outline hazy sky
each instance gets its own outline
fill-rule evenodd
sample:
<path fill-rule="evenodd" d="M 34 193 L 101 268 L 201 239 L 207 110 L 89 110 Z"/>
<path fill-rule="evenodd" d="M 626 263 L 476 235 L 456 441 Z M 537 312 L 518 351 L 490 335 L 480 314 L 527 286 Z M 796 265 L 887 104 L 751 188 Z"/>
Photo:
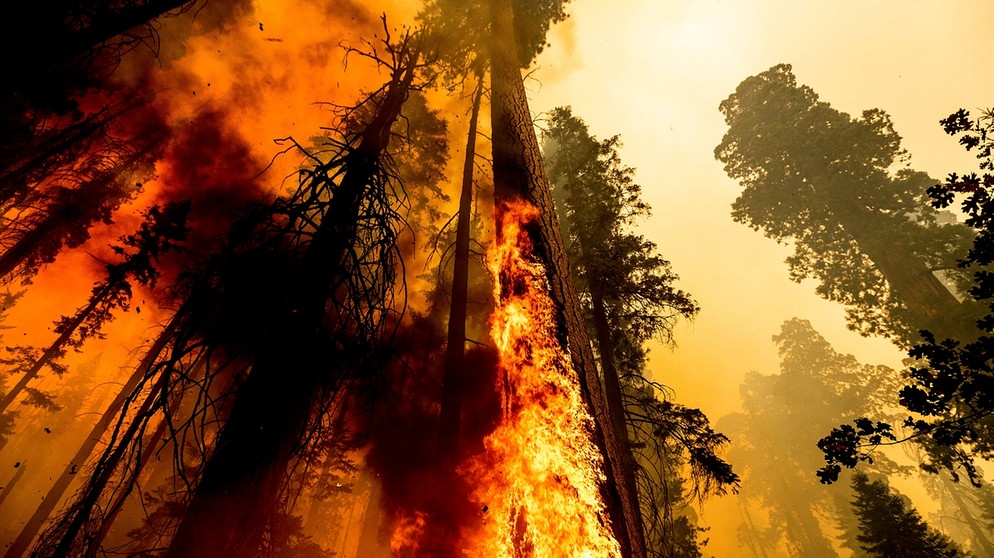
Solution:
<path fill-rule="evenodd" d="M 790 283 L 783 261 L 790 250 L 731 220 L 729 207 L 741 188 L 727 177 L 712 153 L 727 128 L 717 107 L 743 79 L 779 63 L 792 63 L 795 75 L 835 107 L 851 114 L 876 106 L 888 112 L 912 157 L 911 165 L 938 178 L 951 171 L 974 168 L 976 161 L 941 131 L 937 121 L 960 107 L 971 109 L 994 105 L 994 86 L 989 57 L 994 51 L 994 4 L 988 0 L 965 1 L 859 0 L 806 1 L 790 0 L 573 0 L 567 7 L 572 17 L 549 34 L 552 45 L 538 60 L 539 67 L 527 83 L 534 113 L 569 103 L 597 137 L 622 136 L 624 162 L 634 167 L 654 212 L 641 231 L 657 243 L 682 279 L 677 286 L 691 293 L 703 308 L 698 320 L 676 331 L 677 348 L 654 347 L 652 366 L 658 380 L 674 388 L 679 402 L 703 409 L 714 421 L 739 407 L 739 386 L 746 372 L 776 373 L 779 362 L 771 337 L 785 320 L 796 316 L 810 320 L 838 351 L 855 353 L 862 361 L 898 366 L 903 355 L 886 341 L 865 339 L 845 330 L 842 307 L 816 297 L 813 284 Z M 348 83 L 382 79 L 356 61 L 344 70 L 338 42 L 356 44 L 363 31 L 379 31 L 378 21 L 351 18 L 344 6 L 259 0 L 236 27 L 167 46 L 183 53 L 152 76 L 162 91 L 157 99 L 168 121 L 177 126 L 212 110 L 243 136 L 251 153 L 265 164 L 276 149 L 271 140 L 291 134 L 303 141 L 328 122 L 328 108 L 314 101 L 351 101 L 354 94 Z M 50 343 L 50 320 L 85 300 L 91 285 L 77 277 L 83 267 L 97 267 L 87 250 L 65 255 L 35 282 L 32 302 L 20 305 L 31 316 L 12 317 L 20 343 Z M 87 357 L 105 349 L 108 363 L 141 344 L 124 340 L 115 332 L 138 331 L 147 340 L 159 318 L 150 302 L 144 313 L 130 312 L 111 326 L 110 342 L 94 345 Z M 58 470 L 69 458 L 40 445 L 24 481 L 40 488 L 13 496 L 7 506 L 30 514 L 44 484 L 45 466 Z M 710 534 L 709 555 L 737 556 L 734 531 L 716 527 Z M 99 247 L 136 224 L 134 219 L 123 218 L 84 248 Z M 722 514 L 737 513 L 730 498 L 708 509 L 705 522 L 718 527 Z M 384 2 L 392 22 L 411 14 L 416 1 Z M 159 188 L 168 189 L 174 170 L 168 161 L 159 164 Z M 32 445 L 19 440 L 10 448 Z"/>
<path fill-rule="evenodd" d="M 899 366 L 903 353 L 881 339 L 865 339 L 845 329 L 842 307 L 816 297 L 813 281 L 798 285 L 788 280 L 784 259 L 791 250 L 730 219 L 730 206 L 741 188 L 726 175 L 712 153 L 727 128 L 717 107 L 743 79 L 779 63 L 790 63 L 799 82 L 811 86 L 823 100 L 852 115 L 877 106 L 890 114 L 915 167 L 939 178 L 952 171 L 976 168 L 975 159 L 941 131 L 937 121 L 960 107 L 972 109 L 994 106 L 994 75 L 988 69 L 994 49 L 994 3 L 987 1 L 941 1 L 879 0 L 800 2 L 793 0 L 740 1 L 574 0 L 570 5 L 571 18 L 551 33 L 552 46 L 539 60 L 540 68 L 529 85 L 534 113 L 569 103 L 599 138 L 622 134 L 624 162 L 637 168 L 637 178 L 655 212 L 641 231 L 655 241 L 681 277 L 679 286 L 695 296 L 703 310 L 695 323 L 677 328 L 677 349 L 654 348 L 652 366 L 658 380 L 676 389 L 677 401 L 703 409 L 714 421 L 739 407 L 739 386 L 746 371 L 777 373 L 779 360 L 770 338 L 785 320 L 795 316 L 810 320 L 838 351 L 854 354 L 865 362 Z M 735 556 L 735 533 L 712 529 L 709 554 Z M 709 507 L 706 522 L 716 525 L 721 514 L 738 512 L 727 503 Z"/>
<path fill-rule="evenodd" d="M 902 354 L 885 341 L 865 339 L 845 330 L 842 307 L 816 297 L 813 282 L 798 285 L 788 280 L 784 259 L 791 250 L 730 219 L 730 205 L 741 190 L 712 155 L 727 128 L 717 107 L 743 79 L 782 62 L 792 64 L 799 82 L 810 86 L 834 107 L 854 115 L 874 106 L 889 112 L 911 155 L 911 165 L 938 178 L 953 170 L 976 168 L 974 159 L 942 131 L 937 122 L 961 106 L 973 110 L 994 104 L 988 92 L 994 89 L 988 56 L 994 52 L 994 3 L 881 1 L 822 2 L 764 1 L 749 2 L 632 0 L 617 2 L 575 0 L 570 5 L 571 19 L 551 33 L 552 47 L 544 54 L 530 86 L 533 113 L 568 103 L 599 138 L 619 133 L 624 141 L 623 160 L 638 169 L 637 178 L 655 212 L 641 231 L 655 241 L 681 277 L 679 286 L 693 293 L 703 309 L 697 321 L 678 331 L 676 350 L 655 349 L 653 365 L 659 379 L 679 390 L 680 398 L 718 417 L 736 406 L 739 380 L 749 370 L 775 373 L 778 362 L 770 337 L 784 320 L 796 316 L 808 319 L 836 348 L 870 361 L 898 365 Z"/>

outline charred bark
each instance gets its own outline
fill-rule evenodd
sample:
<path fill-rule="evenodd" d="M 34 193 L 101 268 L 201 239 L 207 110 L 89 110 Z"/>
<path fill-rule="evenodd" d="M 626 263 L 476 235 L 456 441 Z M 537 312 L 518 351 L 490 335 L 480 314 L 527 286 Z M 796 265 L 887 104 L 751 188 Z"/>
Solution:
<path fill-rule="evenodd" d="M 552 299 L 559 310 L 557 329 L 560 341 L 569 352 L 586 400 L 596 423 L 595 441 L 603 455 L 607 483 L 603 490 L 612 529 L 626 557 L 643 558 L 646 554 L 638 497 L 621 478 L 624 462 L 600 385 L 577 294 L 570 272 L 567 256 L 527 102 L 514 37 L 514 14 L 511 0 L 492 0 L 491 81 L 491 107 L 495 204 L 499 213 L 503 205 L 516 200 L 528 201 L 540 211 L 539 219 L 529 232 L 538 255 L 546 269 Z"/>
<path fill-rule="evenodd" d="M 458 214 L 450 307 L 439 425 L 439 453 L 445 459 L 455 456 L 458 452 L 461 428 L 462 400 L 465 387 L 465 353 L 469 274 L 470 231 L 476 146 L 477 126 L 483 90 L 483 78 L 481 74 L 474 97 L 467 140 Z"/>
<path fill-rule="evenodd" d="M 281 488 L 292 461 L 301 454 L 301 444 L 317 397 L 341 380 L 342 372 L 336 369 L 349 354 L 348 340 L 329 334 L 326 306 L 345 268 L 344 260 L 355 243 L 360 203 L 388 145 L 391 128 L 410 92 L 418 55 L 412 52 L 404 65 L 395 69 L 377 112 L 362 132 L 358 145 L 347 153 L 342 164 L 346 169 L 294 275 L 298 287 L 291 293 L 273 293 L 288 298 L 285 312 L 267 345 L 259 350 L 246 381 L 238 388 L 236 399 L 166 556 L 179 558 L 256 555 L 268 523 L 277 506 Z M 342 324 L 330 324 L 330 329 L 343 329 Z"/>

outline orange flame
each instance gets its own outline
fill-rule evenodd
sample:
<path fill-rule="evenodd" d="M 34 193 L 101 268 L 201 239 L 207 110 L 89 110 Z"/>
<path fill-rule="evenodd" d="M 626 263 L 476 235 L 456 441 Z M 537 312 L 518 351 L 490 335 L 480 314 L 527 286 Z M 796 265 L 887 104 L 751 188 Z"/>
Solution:
<path fill-rule="evenodd" d="M 538 216 L 538 210 L 526 203 L 515 203 L 498 210 L 502 233 L 488 253 L 488 265 L 495 279 L 499 302 L 493 318 L 493 334 L 500 356 L 501 382 L 504 399 L 502 423 L 484 440 L 484 451 L 459 469 L 475 488 L 471 497 L 485 514 L 481 530 L 465 535 L 467 556 L 601 557 L 621 557 L 619 545 L 612 535 L 598 485 L 604 480 L 601 457 L 592 440 L 593 421 L 582 399 L 577 375 L 555 334 L 555 306 L 550 298 L 544 268 L 531 257 L 532 244 L 523 227 Z"/>
<path fill-rule="evenodd" d="M 391 551 L 395 556 L 400 554 L 406 550 L 412 552 L 416 555 L 419 548 L 419 542 L 426 525 L 426 514 L 419 511 L 412 516 L 403 516 L 399 518 L 394 528 L 390 541 L 390 547 Z"/>

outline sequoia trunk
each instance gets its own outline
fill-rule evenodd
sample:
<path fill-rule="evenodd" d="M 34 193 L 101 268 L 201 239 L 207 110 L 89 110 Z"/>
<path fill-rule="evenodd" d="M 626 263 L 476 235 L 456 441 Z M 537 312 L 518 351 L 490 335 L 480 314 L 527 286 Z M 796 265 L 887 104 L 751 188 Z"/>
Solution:
<path fill-rule="evenodd" d="M 529 232 L 535 252 L 544 264 L 549 282 L 550 294 L 558 310 L 557 336 L 568 351 L 596 425 L 595 442 L 602 451 L 607 482 L 603 489 L 612 529 L 625 557 L 643 558 L 646 554 L 637 497 L 620 478 L 623 460 L 600 386 L 594 358 L 586 332 L 561 233 L 525 93 L 514 35 L 514 13 L 511 0 L 492 0 L 491 79 L 491 108 L 495 207 L 499 213 L 503 204 L 517 200 L 527 201 L 540 211 L 539 219 Z"/>

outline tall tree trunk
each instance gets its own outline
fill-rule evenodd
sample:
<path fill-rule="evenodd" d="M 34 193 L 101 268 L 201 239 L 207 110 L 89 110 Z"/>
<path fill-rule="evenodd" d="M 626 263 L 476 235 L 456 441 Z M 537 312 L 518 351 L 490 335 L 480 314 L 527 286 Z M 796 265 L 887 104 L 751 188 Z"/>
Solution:
<path fill-rule="evenodd" d="M 16 539 L 8 548 L 3 558 L 15 558 L 23 556 L 34 538 L 59 503 L 75 476 L 77 470 L 81 470 L 113 420 L 132 394 L 165 346 L 176 326 L 174 320 L 162 332 L 117 396 L 105 410 L 75 454 L 66 470 L 56 480 L 33 515 L 24 526 Z M 69 528 L 72 533 L 70 540 L 74 540 L 80 526 L 88 520 L 93 504 L 82 506 L 79 515 L 84 516 L 78 522 L 74 520 Z M 148 397 L 153 398 L 159 394 L 153 393 Z M 96 492 L 98 496 L 104 485 Z M 88 485 L 87 492 L 93 492 Z M 67 555 L 63 553 L 53 555 Z"/>
<path fill-rule="evenodd" d="M 608 480 L 603 490 L 612 528 L 625 557 L 643 558 L 646 554 L 640 510 L 637 496 L 620 477 L 623 460 L 600 386 L 597 371 L 573 281 L 531 117 L 524 88 L 514 35 L 514 14 L 511 0 L 492 0 L 491 81 L 491 108 L 495 205 L 500 212 L 503 204 L 517 200 L 526 200 L 540 211 L 539 222 L 529 230 L 537 254 L 547 270 L 551 296 L 559 312 L 557 330 L 560 341 L 569 352 L 586 400 L 597 426 L 594 440 L 604 456 L 605 475 Z"/>
<path fill-rule="evenodd" d="M 439 454 L 446 461 L 458 454 L 461 426 L 462 399 L 465 387 L 465 351 L 467 310 L 468 300 L 470 236 L 473 186 L 476 148 L 477 125 L 483 90 L 483 76 L 481 73 L 473 100 L 464 164 L 457 224 L 450 307 L 439 426 Z"/>
<path fill-rule="evenodd" d="M 990 527 L 982 525 L 978 520 L 974 509 L 965 500 L 960 490 L 977 490 L 971 485 L 966 483 L 952 482 L 943 477 L 940 481 L 949 492 L 963 520 L 973 534 L 972 540 L 979 548 L 973 549 L 976 551 L 983 549 L 983 555 L 990 557 L 994 557 L 994 544 L 992 544 Z"/>
<path fill-rule="evenodd" d="M 963 314 L 964 306 L 936 276 L 915 253 L 900 243 L 882 245 L 872 224 L 877 220 L 872 212 L 855 200 L 851 200 L 844 211 L 838 211 L 843 226 L 886 279 L 890 287 L 914 315 L 917 320 L 913 327 L 931 330 L 939 339 L 948 337 L 967 342 L 975 340 L 980 331 Z"/>
<path fill-rule="evenodd" d="M 611 426 L 618 444 L 621 461 L 618 476 L 638 502 L 637 465 L 629 436 L 627 418 L 619 372 L 614 360 L 614 345 L 603 294 L 603 289 L 600 277 L 590 277 L 590 287 L 592 314 L 600 359 L 605 398 Z M 639 523 L 644 521 L 639 507 Z"/>
<path fill-rule="evenodd" d="M 0 207 L 6 207 L 9 201 L 23 195 L 31 184 L 51 174 L 52 169 L 71 160 L 86 148 L 89 141 L 99 133 L 106 134 L 107 125 L 114 119 L 135 107 L 139 103 L 131 103 L 122 106 L 106 107 L 82 121 L 55 132 L 50 132 L 9 157 L 3 157 L 0 167 Z"/>
<path fill-rule="evenodd" d="M 138 484 L 141 475 L 169 430 L 169 425 L 164 418 L 156 426 L 152 435 L 142 442 L 145 448 L 140 451 L 137 461 L 128 473 L 130 477 L 125 486 L 106 507 L 98 530 L 87 537 L 85 551 L 86 558 L 95 558 L 102 549 L 102 544 L 128 499 Z M 166 412 L 174 414 L 181 408 L 182 397 L 177 397 Z M 128 440 L 121 439 L 120 445 L 126 445 L 133 436 Z M 112 466 L 117 467 L 120 461 L 119 457 Z M 198 367 L 203 368 L 205 364 L 201 363 Z"/>
<path fill-rule="evenodd" d="M 757 558 L 770 558 L 763 544 L 760 530 L 756 526 L 748 509 L 746 504 L 740 499 L 738 503 L 738 507 L 742 516 L 746 520 L 745 531 L 749 536 L 750 542 L 750 547 Z"/>
<path fill-rule="evenodd" d="M 86 19 L 86 24 L 78 29 L 70 29 L 63 19 L 76 16 L 71 7 L 62 9 L 59 3 L 50 8 L 55 13 L 44 13 L 50 23 L 49 28 L 38 29 L 51 34 L 43 41 L 37 41 L 32 46 L 30 54 L 5 60 L 3 65 L 7 71 L 18 71 L 17 77 L 33 77 L 52 71 L 118 36 L 159 17 L 186 4 L 192 4 L 193 0 L 147 0 L 136 2 L 115 10 L 105 6 Z M 10 24 L 0 26 L 8 37 L 0 38 L 0 43 L 6 52 L 16 52 L 17 46 L 24 47 L 16 42 L 18 35 Z M 18 8 L 13 18 L 37 16 L 44 14 L 36 7 Z"/>
<path fill-rule="evenodd" d="M 333 385 L 338 376 L 335 366 L 348 349 L 344 347 L 329 347 L 325 333 L 326 305 L 333 284 L 343 272 L 343 260 L 355 241 L 358 214 L 363 196 L 389 142 L 390 130 L 409 94 L 418 55 L 414 54 L 393 74 L 378 112 L 363 131 L 359 145 L 345 157 L 344 166 L 346 171 L 308 247 L 296 277 L 298 288 L 289 293 L 272 293 L 289 297 L 288 312 L 267 345 L 261 348 L 244 383 L 239 387 L 231 413 L 224 425 L 200 481 L 166 556 L 172 558 L 233 556 L 254 557 L 279 498 L 280 489 L 292 460 L 298 455 L 315 396 Z"/>
<path fill-rule="evenodd" d="M 19 465 L 16 472 L 7 484 L 0 488 L 0 507 L 23 476 L 26 469 L 26 465 L 27 461 L 22 461 Z"/>

